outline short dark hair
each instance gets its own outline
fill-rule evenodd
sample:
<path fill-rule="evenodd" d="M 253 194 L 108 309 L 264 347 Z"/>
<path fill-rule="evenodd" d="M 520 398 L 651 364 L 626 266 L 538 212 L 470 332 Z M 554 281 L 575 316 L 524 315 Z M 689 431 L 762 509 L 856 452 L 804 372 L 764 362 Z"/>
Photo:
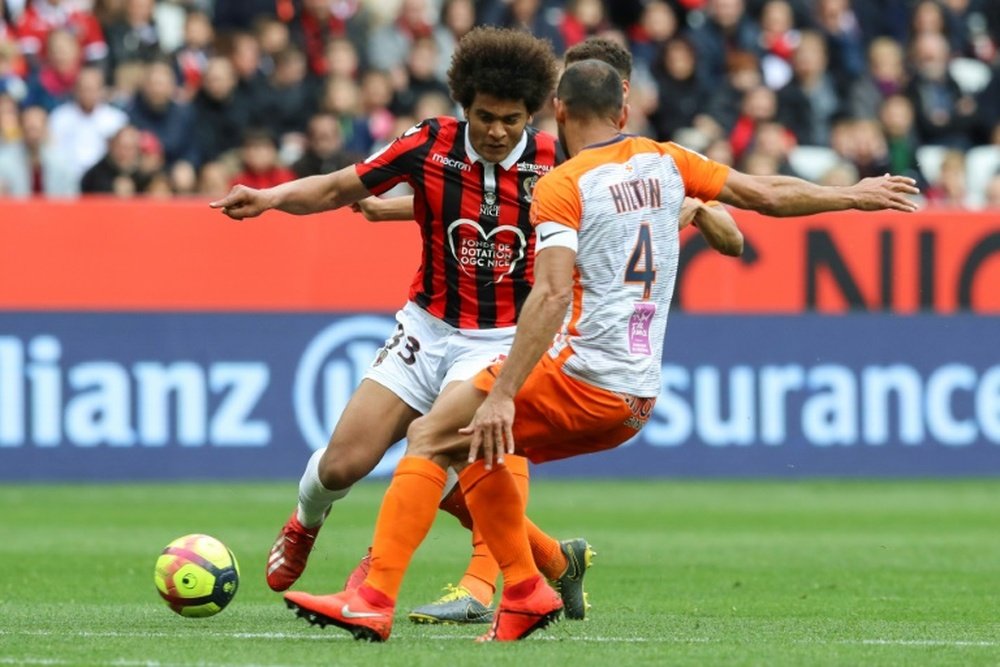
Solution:
<path fill-rule="evenodd" d="M 558 71 L 557 61 L 549 42 L 535 37 L 524 31 L 492 27 L 479 27 L 473 29 L 461 39 L 454 53 L 448 73 L 448 77 L 452 98 L 465 109 L 471 107 L 477 93 L 485 93 L 504 100 L 523 100 L 529 114 L 534 114 L 546 103 L 554 88 Z"/>
<path fill-rule="evenodd" d="M 576 117 L 593 117 L 616 116 L 620 113 L 624 103 L 622 80 L 616 69 L 611 65 L 598 59 L 589 59 L 570 65 L 563 74 L 558 85 L 556 96 L 566 107 L 569 114 Z"/>
<path fill-rule="evenodd" d="M 623 80 L 630 80 L 633 64 L 633 58 L 631 52 L 617 42 L 610 39 L 599 37 L 590 37 L 567 50 L 564 56 L 564 61 L 566 66 L 585 60 L 594 59 L 607 63 L 616 69 Z"/>

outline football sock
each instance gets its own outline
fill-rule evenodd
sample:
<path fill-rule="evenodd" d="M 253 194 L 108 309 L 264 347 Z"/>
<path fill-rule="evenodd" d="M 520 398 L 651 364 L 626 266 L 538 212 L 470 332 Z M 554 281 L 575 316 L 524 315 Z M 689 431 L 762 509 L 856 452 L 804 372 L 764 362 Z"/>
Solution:
<path fill-rule="evenodd" d="M 515 481 L 505 465 L 496 465 L 489 471 L 481 459 L 463 469 L 459 476 L 466 503 L 476 525 L 486 540 L 503 573 L 506 588 L 540 575 L 533 562 L 525 524 L 524 501 Z"/>
<path fill-rule="evenodd" d="M 376 524 L 372 547 L 371 570 L 364 582 L 392 599 L 396 600 L 405 573 L 413 554 L 425 537 L 433 523 L 447 476 L 445 470 L 428 459 L 406 455 L 399 463 L 383 499 Z"/>
<path fill-rule="evenodd" d="M 459 584 L 471 593 L 473 597 L 485 605 L 489 605 L 495 593 L 495 583 L 500 572 L 499 565 L 490 553 L 485 541 L 480 532 L 473 528 L 472 520 L 467 508 L 461 487 L 456 485 L 442 499 L 441 508 L 456 517 L 465 528 L 472 528 L 472 538 L 473 552 L 468 566 Z M 525 503 L 527 503 L 529 484 L 529 474 L 527 458 L 514 455 L 509 455 L 504 459 L 508 469 L 512 474 Z M 453 469 L 449 469 L 449 483 L 452 483 Z M 559 552 L 558 543 L 552 540 L 556 545 Z M 542 537 L 548 537 L 539 531 Z M 454 481 L 457 485 L 457 475 Z"/>
<path fill-rule="evenodd" d="M 314 527 L 322 523 L 331 505 L 348 494 L 350 487 L 340 490 L 330 490 L 323 485 L 319 477 L 319 464 L 325 450 L 321 449 L 314 452 L 308 461 L 299 485 L 297 516 L 300 523 L 305 527 Z"/>
<path fill-rule="evenodd" d="M 564 574 L 568 566 L 568 562 L 561 549 L 559 541 L 551 537 L 545 533 L 526 517 L 526 527 L 533 560 L 540 571 L 548 580 L 555 580 Z"/>

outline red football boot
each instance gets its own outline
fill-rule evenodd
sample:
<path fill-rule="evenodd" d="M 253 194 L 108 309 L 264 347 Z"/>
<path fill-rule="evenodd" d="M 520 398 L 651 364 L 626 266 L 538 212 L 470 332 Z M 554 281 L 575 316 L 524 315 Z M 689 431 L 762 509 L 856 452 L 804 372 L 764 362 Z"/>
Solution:
<path fill-rule="evenodd" d="M 303 573 L 310 553 L 322 524 L 311 528 L 304 527 L 297 518 L 297 512 L 293 511 L 291 516 L 279 533 L 269 553 L 266 574 L 268 587 L 277 592 L 284 591 L 291 587 Z"/>
<path fill-rule="evenodd" d="M 505 590 L 498 607 L 490 631 L 478 638 L 478 642 L 497 641 L 513 641 L 523 639 L 537 630 L 545 627 L 560 616 L 563 610 L 563 603 L 558 593 L 539 576 L 536 581 L 533 591 L 526 597 L 516 600 L 509 599 Z"/>
<path fill-rule="evenodd" d="M 295 590 L 285 594 L 284 598 L 288 607 L 295 610 L 297 616 L 305 619 L 311 624 L 322 627 L 331 624 L 346 630 L 352 634 L 355 639 L 373 642 L 384 642 L 389 638 L 392 626 L 394 609 L 394 602 L 383 594 L 368 586 L 362 586 L 354 591 L 343 591 L 334 595 L 317 596 Z"/>
<path fill-rule="evenodd" d="M 350 574 L 346 580 L 344 587 L 345 591 L 353 591 L 360 587 L 366 578 L 371 567 L 371 562 L 372 552 L 370 546 L 366 553 L 361 559 L 357 566 Z"/>

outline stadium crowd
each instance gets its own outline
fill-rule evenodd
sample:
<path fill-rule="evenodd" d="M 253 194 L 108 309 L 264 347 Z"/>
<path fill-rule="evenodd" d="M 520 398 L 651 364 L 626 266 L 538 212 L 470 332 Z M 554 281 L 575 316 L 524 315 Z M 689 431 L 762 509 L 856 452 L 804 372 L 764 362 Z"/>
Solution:
<path fill-rule="evenodd" d="M 0 0 L 0 196 L 72 197 L 82 193 L 216 198 L 237 182 L 260 187 L 339 168 L 378 150 L 421 118 L 462 113 L 449 99 L 446 73 L 455 43 L 475 24 L 519 26 L 551 41 L 557 53 L 593 35 L 627 43 L 634 57 L 629 132 L 670 139 L 752 174 L 793 174 L 826 184 L 844 184 L 887 171 L 916 177 L 930 206 L 1000 209 L 1000 2 L 993 0 L 441 0 Z M 553 131 L 552 114 L 543 111 L 534 124 Z"/>

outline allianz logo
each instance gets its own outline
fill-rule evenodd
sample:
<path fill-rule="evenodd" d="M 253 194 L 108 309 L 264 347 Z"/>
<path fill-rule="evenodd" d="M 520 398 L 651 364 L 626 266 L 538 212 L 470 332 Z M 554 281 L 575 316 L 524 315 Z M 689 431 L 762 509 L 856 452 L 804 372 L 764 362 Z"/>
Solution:
<path fill-rule="evenodd" d="M 64 342 L 54 335 L 42 334 L 26 340 L 12 336 L 0 336 L 0 449 L 27 446 L 43 448 L 64 446 L 85 447 L 265 447 L 272 444 L 273 424 L 280 420 L 294 420 L 306 443 L 314 449 L 324 446 L 344 407 L 384 340 L 393 331 L 394 321 L 389 317 L 358 316 L 340 319 L 320 331 L 303 349 L 291 388 L 275 386 L 270 365 L 266 360 L 140 360 L 127 364 L 104 358 L 66 364 Z M 384 464 L 394 465 L 396 457 Z"/>

